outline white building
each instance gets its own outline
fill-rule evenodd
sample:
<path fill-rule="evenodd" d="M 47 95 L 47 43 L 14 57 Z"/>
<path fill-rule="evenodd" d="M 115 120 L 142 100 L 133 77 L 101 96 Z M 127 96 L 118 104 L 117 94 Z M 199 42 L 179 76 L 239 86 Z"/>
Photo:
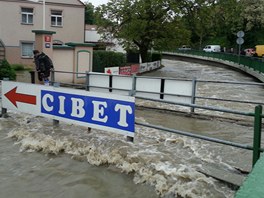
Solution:
<path fill-rule="evenodd" d="M 0 58 L 6 58 L 10 64 L 17 63 L 31 65 L 33 56 L 32 51 L 34 48 L 35 35 L 32 30 L 54 31 L 53 41 L 58 44 L 69 42 L 83 43 L 84 39 L 85 17 L 84 18 L 85 10 L 85 5 L 79 0 L 45 0 L 45 7 L 42 0 L 38 1 L 26 0 L 0 0 Z"/>
<path fill-rule="evenodd" d="M 118 42 L 118 40 L 117 39 L 113 39 L 108 41 L 104 41 L 101 37 L 101 36 L 97 31 L 97 26 L 95 25 L 86 25 L 85 28 L 85 42 L 89 43 L 93 43 L 97 45 L 98 46 L 103 45 L 107 51 L 113 51 L 117 52 L 126 53 L 126 52 Z"/>

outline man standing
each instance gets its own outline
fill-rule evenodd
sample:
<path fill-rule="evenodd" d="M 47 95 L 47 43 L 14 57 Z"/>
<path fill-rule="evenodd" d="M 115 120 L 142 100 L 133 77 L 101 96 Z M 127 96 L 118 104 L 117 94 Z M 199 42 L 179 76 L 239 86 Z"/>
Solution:
<path fill-rule="evenodd" d="M 35 66 L 36 66 L 36 70 L 38 73 L 38 77 L 39 81 L 44 81 L 44 84 L 47 85 L 49 84 L 49 81 L 50 71 L 54 69 L 54 67 L 52 61 L 45 53 L 41 52 L 41 53 L 37 50 L 33 50 Z"/>

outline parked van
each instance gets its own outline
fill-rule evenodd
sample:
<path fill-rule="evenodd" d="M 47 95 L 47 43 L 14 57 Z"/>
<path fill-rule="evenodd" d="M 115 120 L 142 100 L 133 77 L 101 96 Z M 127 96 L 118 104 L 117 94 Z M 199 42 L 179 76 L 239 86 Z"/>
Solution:
<path fill-rule="evenodd" d="M 219 45 L 206 45 L 204 49 L 203 50 L 203 51 L 208 52 L 220 52 L 221 50 L 221 46 Z"/>
<path fill-rule="evenodd" d="M 260 57 L 264 57 L 264 45 L 256 45 L 255 48 L 256 55 Z"/>
<path fill-rule="evenodd" d="M 187 45 L 183 45 L 179 48 L 178 49 L 178 50 L 183 51 L 187 50 L 191 50 L 191 47 Z"/>

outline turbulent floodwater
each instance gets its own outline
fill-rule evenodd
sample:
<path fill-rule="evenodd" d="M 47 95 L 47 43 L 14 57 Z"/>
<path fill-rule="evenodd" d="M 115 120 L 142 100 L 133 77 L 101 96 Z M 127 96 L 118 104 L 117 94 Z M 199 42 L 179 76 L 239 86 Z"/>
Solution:
<path fill-rule="evenodd" d="M 125 137 L 107 132 L 92 129 L 89 133 L 86 128 L 61 122 L 58 126 L 54 126 L 51 120 L 45 118 L 9 111 L 7 118 L 0 118 L 0 183 L 1 197 L 20 197 L 24 198 L 33 197 L 68 197 L 81 198 L 85 197 L 100 198 L 118 198 L 129 197 L 133 198 L 176 197 L 232 198 L 236 191 L 224 182 L 209 176 L 205 172 L 227 177 L 231 179 L 236 175 L 242 175 L 237 169 L 250 170 L 251 166 L 251 152 L 232 147 L 177 135 L 166 132 L 140 126 L 136 126 L 136 135 L 134 143 L 127 142 Z M 226 122 L 219 120 L 209 120 L 189 118 L 167 113 L 149 110 L 138 110 L 136 112 L 136 121 L 144 123 L 148 123 L 209 136 L 245 144 L 252 144 L 252 125 L 240 125 L 235 122 Z M 253 78 L 240 73 L 222 68 L 176 61 L 162 60 L 165 67 L 148 75 L 187 78 L 233 80 L 254 82 Z M 240 88 L 235 87 L 232 92 L 239 90 L 240 97 L 248 97 L 253 94 L 255 100 L 260 100 L 264 97 L 261 88 Z M 225 93 L 223 88 L 213 88 L 208 84 L 202 84 L 198 89 L 198 94 L 205 95 L 216 95 L 219 91 L 221 95 L 230 95 L 229 88 Z M 163 108 L 174 109 L 172 105 L 155 104 Z M 144 101 L 136 101 L 140 105 L 152 105 L 154 104 Z"/>

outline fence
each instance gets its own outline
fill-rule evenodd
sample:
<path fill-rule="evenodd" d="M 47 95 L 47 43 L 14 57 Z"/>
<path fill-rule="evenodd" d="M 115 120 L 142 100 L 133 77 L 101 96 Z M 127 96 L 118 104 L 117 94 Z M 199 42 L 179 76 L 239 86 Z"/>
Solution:
<path fill-rule="evenodd" d="M 141 74 L 145 72 L 151 71 L 161 67 L 161 61 L 155 61 L 153 62 L 143 63 L 137 64 L 133 64 L 128 66 L 116 67 L 106 67 L 105 69 L 105 73 L 111 74 L 124 75 Z"/>
<path fill-rule="evenodd" d="M 220 60 L 232 62 L 252 69 L 261 73 L 264 73 L 264 62 L 262 57 L 262 59 L 257 57 L 252 57 L 241 55 L 234 54 L 230 53 L 210 53 L 202 51 L 194 50 L 176 50 L 172 52 L 189 55 L 195 56 L 206 57 Z"/>
<path fill-rule="evenodd" d="M 79 75 L 86 75 L 86 83 L 82 84 L 76 84 L 56 82 L 56 76 L 62 73 L 64 74 L 75 75 L 77 73 L 60 71 L 52 71 L 51 81 L 51 85 L 60 86 L 72 87 L 89 91 L 98 92 L 103 92 L 111 94 L 126 95 L 134 96 L 137 99 L 147 100 L 180 106 L 189 108 L 191 112 L 195 112 L 196 109 L 203 109 L 212 111 L 216 111 L 243 116 L 252 117 L 253 119 L 254 131 L 253 146 L 249 145 L 232 142 L 191 133 L 143 123 L 136 122 L 135 124 L 156 129 L 204 140 L 232 146 L 253 151 L 253 159 L 252 164 L 253 166 L 260 157 L 260 153 L 264 151 L 261 147 L 261 141 L 262 119 L 264 116 L 262 113 L 262 102 L 254 101 L 246 101 L 211 97 L 197 96 L 196 92 L 197 90 L 197 83 L 235 84 L 253 86 L 264 86 L 264 83 L 246 83 L 238 82 L 216 81 L 205 81 L 193 79 L 191 80 L 186 79 L 166 78 L 135 76 L 137 75 L 129 76 L 113 75 L 98 73 L 78 73 Z M 213 106 L 195 104 L 197 100 L 208 100 L 238 103 L 254 105 L 256 109 L 252 112 L 242 111 Z M 2 114 L 6 113 L 6 109 L 2 109 Z"/>
<path fill-rule="evenodd" d="M 223 140 L 195 134 L 167 128 L 153 125 L 136 122 L 137 125 L 153 128 L 169 132 L 200 139 L 236 147 L 253 151 L 253 159 L 252 164 L 253 166 L 260 157 L 260 153 L 264 151 L 264 148 L 261 148 L 261 141 L 262 119 L 264 116 L 262 113 L 262 106 L 264 103 L 261 101 L 247 101 L 221 98 L 198 96 L 197 93 L 197 83 L 207 83 L 222 84 L 237 85 L 258 86 L 263 87 L 264 83 L 253 83 L 222 81 L 210 81 L 191 79 L 193 80 L 170 78 L 165 78 L 137 76 L 135 75 L 131 76 L 111 75 L 99 73 L 90 73 L 86 72 L 86 84 L 60 84 L 63 86 L 70 86 L 85 89 L 89 91 L 112 93 L 114 94 L 135 96 L 136 99 L 141 99 L 170 104 L 177 106 L 187 107 L 191 113 L 194 113 L 196 109 L 201 109 L 228 113 L 242 116 L 251 117 L 253 118 L 254 131 L 253 146 Z M 242 111 L 215 106 L 201 105 L 196 104 L 197 100 L 210 100 L 220 102 L 228 102 L 244 104 L 249 104 L 256 109 L 252 112 Z M 55 73 L 66 73 L 62 71 L 54 71 L 52 74 L 52 79 L 51 83 L 60 83 L 55 81 Z M 73 73 L 65 72 L 71 75 Z"/>

